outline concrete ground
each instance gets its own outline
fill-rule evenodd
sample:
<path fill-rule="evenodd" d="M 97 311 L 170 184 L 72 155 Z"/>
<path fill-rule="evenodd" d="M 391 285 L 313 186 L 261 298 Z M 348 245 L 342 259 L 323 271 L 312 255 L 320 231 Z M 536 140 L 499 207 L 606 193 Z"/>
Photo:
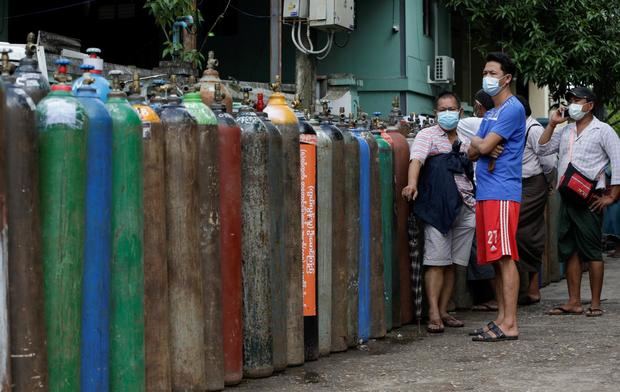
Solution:
<path fill-rule="evenodd" d="M 545 316 L 544 311 L 564 301 L 567 297 L 565 280 L 542 289 L 543 303 L 519 309 L 521 339 L 513 342 L 472 343 L 466 332 L 482 325 L 492 317 L 492 313 L 470 312 L 458 312 L 457 316 L 466 321 L 465 329 L 447 329 L 445 335 L 428 337 L 425 332 L 419 333 L 417 326 L 407 326 L 390 333 L 387 338 L 375 341 L 345 353 L 335 354 L 276 375 L 266 379 L 245 381 L 235 389 L 241 391 L 422 391 L 426 392 L 471 391 L 563 391 L 598 391 L 620 391 L 620 259 L 608 259 L 603 294 L 605 314 L 597 319 L 583 316 Z M 584 302 L 590 298 L 589 286 L 586 273 L 582 286 Z"/>

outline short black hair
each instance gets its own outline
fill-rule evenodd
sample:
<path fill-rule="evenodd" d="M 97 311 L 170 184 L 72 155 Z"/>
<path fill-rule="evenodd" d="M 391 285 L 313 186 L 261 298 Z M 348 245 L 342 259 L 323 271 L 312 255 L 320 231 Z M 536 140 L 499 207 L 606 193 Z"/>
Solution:
<path fill-rule="evenodd" d="M 474 99 L 480 103 L 487 111 L 493 109 L 494 107 L 494 103 L 491 96 L 486 93 L 483 89 L 481 89 L 474 95 Z"/>
<path fill-rule="evenodd" d="M 525 110 L 526 117 L 529 117 L 532 113 L 532 111 L 529 102 L 526 98 L 521 95 L 517 95 L 516 97 L 520 102 L 523 106 Z"/>
<path fill-rule="evenodd" d="M 496 62 L 500 64 L 502 71 L 506 74 L 511 74 L 514 80 L 517 71 L 516 66 L 512 59 L 506 54 L 502 52 L 489 52 L 486 57 L 486 62 Z"/>
<path fill-rule="evenodd" d="M 443 91 L 436 97 L 434 105 L 434 108 L 437 109 L 439 100 L 446 98 L 454 98 L 457 103 L 458 108 L 460 109 L 461 107 L 461 102 L 457 94 L 451 91 Z"/>

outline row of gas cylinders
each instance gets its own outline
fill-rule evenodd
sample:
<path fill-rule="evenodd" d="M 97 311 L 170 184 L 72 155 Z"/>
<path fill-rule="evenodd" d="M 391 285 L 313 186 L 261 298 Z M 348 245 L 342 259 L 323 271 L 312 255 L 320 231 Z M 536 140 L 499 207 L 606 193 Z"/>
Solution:
<path fill-rule="evenodd" d="M 72 90 L 67 73 L 68 61 L 61 59 L 50 94 L 31 68 L 30 77 L 38 83 L 18 83 L 20 69 L 9 75 L 8 54 L 4 53 L 3 81 L 5 98 L 3 143 L 2 192 L 7 194 L 8 226 L 8 306 L 4 313 L 10 325 L 6 346 L 11 359 L 3 380 L 16 390 L 103 391 L 217 390 L 239 383 L 243 377 L 262 377 L 384 335 L 391 329 L 413 321 L 407 233 L 408 206 L 399 193 L 406 184 L 409 149 L 406 139 L 394 128 L 374 129 L 367 123 L 334 122 L 328 111 L 313 121 L 290 109 L 277 83 L 264 111 L 256 113 L 246 97 L 235 118 L 228 112 L 218 83 L 212 97 L 204 101 L 191 84 L 181 99 L 173 82 L 168 84 L 166 99 L 156 96 L 152 105 L 139 95 L 139 82 L 135 79 L 129 97 L 120 89 L 120 72 L 111 72 L 112 84 L 105 105 L 90 66 Z M 21 61 L 36 66 L 31 57 Z"/>

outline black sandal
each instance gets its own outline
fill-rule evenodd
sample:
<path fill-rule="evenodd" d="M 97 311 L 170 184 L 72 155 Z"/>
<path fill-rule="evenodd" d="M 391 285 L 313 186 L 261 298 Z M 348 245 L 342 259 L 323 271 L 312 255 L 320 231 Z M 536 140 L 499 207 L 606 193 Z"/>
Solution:
<path fill-rule="evenodd" d="M 484 327 L 482 327 L 469 332 L 469 336 L 478 336 L 483 334 L 486 333 L 486 332 Z M 490 321 L 486 326 L 488 329 L 486 330 L 490 330 L 492 326 L 496 325 L 495 324 L 494 321 Z"/>
<path fill-rule="evenodd" d="M 490 342 L 511 341 L 518 340 L 519 336 L 508 336 L 495 324 L 493 324 L 488 331 L 472 338 L 472 341 L 477 342 Z M 492 332 L 493 334 L 489 333 Z"/>

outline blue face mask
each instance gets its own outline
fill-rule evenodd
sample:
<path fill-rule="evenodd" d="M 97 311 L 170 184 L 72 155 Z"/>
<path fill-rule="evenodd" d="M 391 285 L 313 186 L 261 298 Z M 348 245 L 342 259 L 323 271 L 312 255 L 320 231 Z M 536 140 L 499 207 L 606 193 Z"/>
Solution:
<path fill-rule="evenodd" d="M 484 77 L 483 80 L 483 89 L 487 94 L 491 96 L 495 96 L 500 92 L 503 87 L 504 86 L 500 86 L 500 80 L 503 79 L 503 78 L 508 75 L 504 75 L 504 77 L 500 78 L 496 78 L 489 76 Z"/>
<path fill-rule="evenodd" d="M 460 116 L 460 111 L 451 111 L 447 110 L 445 111 L 439 112 L 437 116 L 437 120 L 441 128 L 448 131 L 452 130 L 456 128 L 458 124 Z"/>

